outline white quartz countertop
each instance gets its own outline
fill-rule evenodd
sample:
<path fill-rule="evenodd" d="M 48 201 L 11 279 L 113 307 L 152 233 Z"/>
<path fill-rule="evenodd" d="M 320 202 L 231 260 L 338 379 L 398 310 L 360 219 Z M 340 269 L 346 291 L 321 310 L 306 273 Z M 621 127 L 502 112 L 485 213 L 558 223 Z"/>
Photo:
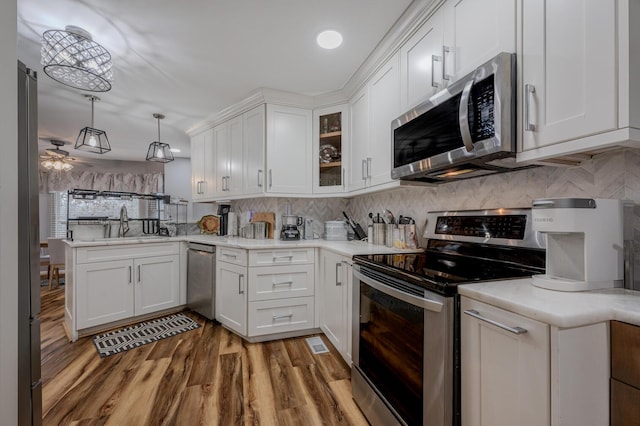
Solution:
<path fill-rule="evenodd" d="M 187 236 L 169 237 L 151 236 L 101 239 L 66 241 L 69 247 L 86 247 L 131 244 L 139 244 L 165 242 L 178 242 L 182 241 L 253 250 L 259 249 L 306 248 L 321 248 L 330 250 L 341 255 L 347 256 L 373 254 L 401 253 L 420 252 L 424 249 L 403 250 L 359 241 L 329 241 L 320 239 L 310 240 L 285 241 L 266 239 L 262 240 L 212 235 L 185 235 Z"/>
<path fill-rule="evenodd" d="M 583 326 L 611 320 L 615 320 L 640 325 L 640 291 L 626 290 L 620 288 L 579 292 L 566 292 L 543 289 L 533 286 L 530 279 L 511 280 L 459 285 L 458 290 L 460 294 L 519 314 L 561 328 L 569 328 Z"/>

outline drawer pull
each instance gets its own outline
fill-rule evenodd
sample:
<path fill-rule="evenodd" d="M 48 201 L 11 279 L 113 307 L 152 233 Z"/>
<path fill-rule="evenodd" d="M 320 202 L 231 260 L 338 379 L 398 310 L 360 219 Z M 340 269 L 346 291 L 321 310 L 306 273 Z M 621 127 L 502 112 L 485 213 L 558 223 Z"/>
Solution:
<path fill-rule="evenodd" d="M 285 259 L 292 260 L 294 256 L 292 255 L 284 255 L 282 256 L 273 256 L 273 261 L 275 262 L 279 260 Z"/>
<path fill-rule="evenodd" d="M 514 327 L 508 326 L 498 322 L 485 317 L 481 315 L 478 311 L 474 310 L 467 310 L 463 312 L 468 315 L 478 319 L 510 332 L 518 335 L 522 334 L 527 333 L 527 330 L 518 326 Z"/>
<path fill-rule="evenodd" d="M 273 321 L 275 321 L 281 319 L 290 319 L 293 317 L 293 313 L 288 313 L 290 314 L 273 315 Z"/>
<path fill-rule="evenodd" d="M 273 282 L 272 285 L 274 287 L 284 285 L 290 286 L 293 285 L 293 281 L 285 281 L 281 282 Z"/>
<path fill-rule="evenodd" d="M 237 257 L 237 255 L 227 254 L 228 253 L 223 253 L 224 256 L 229 258 L 236 259 Z"/>

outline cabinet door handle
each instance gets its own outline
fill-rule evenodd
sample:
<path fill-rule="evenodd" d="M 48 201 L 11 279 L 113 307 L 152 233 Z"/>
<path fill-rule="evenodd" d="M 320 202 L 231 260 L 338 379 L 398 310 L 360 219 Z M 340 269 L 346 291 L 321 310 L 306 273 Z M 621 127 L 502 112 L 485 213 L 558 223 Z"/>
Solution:
<path fill-rule="evenodd" d="M 472 79 L 466 82 L 460 99 L 459 112 L 459 124 L 462 140 L 465 147 L 468 152 L 470 152 L 474 150 L 473 140 L 472 139 L 469 126 L 468 109 L 468 102 L 470 97 L 470 93 L 475 80 Z"/>
<path fill-rule="evenodd" d="M 137 266 L 138 276 L 138 280 L 137 280 L 139 284 L 141 281 L 141 265 L 139 265 Z"/>
<path fill-rule="evenodd" d="M 363 159 L 362 162 L 361 168 L 361 172 L 362 180 L 366 180 L 366 159 Z"/>
<path fill-rule="evenodd" d="M 226 181 L 227 177 L 225 176 L 223 176 L 222 179 L 222 190 L 223 192 L 226 191 Z"/>
<path fill-rule="evenodd" d="M 130 266 L 128 267 L 129 273 L 129 279 L 128 281 L 130 285 L 132 282 L 132 266 Z"/>
<path fill-rule="evenodd" d="M 257 186 L 261 188 L 263 185 L 262 179 L 263 171 L 264 170 L 260 169 L 257 172 Z"/>
<path fill-rule="evenodd" d="M 536 125 L 530 122 L 530 114 L 531 104 L 530 106 L 531 99 L 536 92 L 534 85 L 529 84 L 525 84 L 525 102 L 524 107 L 525 119 L 525 123 L 524 130 L 534 132 L 536 129 Z"/>
<path fill-rule="evenodd" d="M 341 286 L 342 284 L 341 280 L 339 278 L 340 274 L 340 270 L 342 266 L 342 264 L 341 262 L 337 262 L 335 266 L 335 272 L 336 278 L 335 276 L 336 286 Z"/>
<path fill-rule="evenodd" d="M 371 179 L 372 159 L 371 157 L 367 157 L 367 178 L 370 179 Z"/>
<path fill-rule="evenodd" d="M 244 274 L 240 274 L 238 278 L 238 293 L 240 294 L 244 294 L 243 285 L 242 287 L 242 282 L 244 278 Z"/>
<path fill-rule="evenodd" d="M 485 317 L 481 315 L 478 311 L 474 310 L 465 310 L 464 313 L 475 318 L 493 325 L 502 329 L 518 335 L 522 334 L 527 333 L 527 330 L 523 328 L 517 326 L 513 327 L 503 324 Z"/>
<path fill-rule="evenodd" d="M 290 314 L 273 315 L 272 317 L 274 321 L 276 320 L 288 318 L 292 318 L 293 317 L 293 313 L 288 313 Z"/>
<path fill-rule="evenodd" d="M 284 259 L 292 260 L 294 256 L 292 255 L 283 255 L 281 256 L 273 256 L 273 262 L 276 262 L 277 260 Z"/>
<path fill-rule="evenodd" d="M 442 79 L 446 81 L 450 81 L 450 77 L 446 72 L 446 61 L 447 55 L 451 52 L 451 48 L 450 47 L 445 45 L 444 47 L 443 45 L 442 66 Z"/>
<path fill-rule="evenodd" d="M 437 61 L 441 61 L 442 59 L 440 56 L 436 55 L 432 55 L 431 64 L 432 65 L 431 72 L 431 86 L 434 88 L 439 88 L 439 84 L 435 81 L 435 73 L 436 75 L 435 68 L 435 62 Z"/>
<path fill-rule="evenodd" d="M 269 187 L 271 190 L 272 186 L 272 169 L 269 169 Z"/>

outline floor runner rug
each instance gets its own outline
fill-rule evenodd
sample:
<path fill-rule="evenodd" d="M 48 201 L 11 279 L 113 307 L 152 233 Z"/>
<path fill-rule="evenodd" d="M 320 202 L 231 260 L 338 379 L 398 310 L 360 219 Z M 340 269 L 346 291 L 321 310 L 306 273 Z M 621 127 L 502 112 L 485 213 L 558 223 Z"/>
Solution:
<path fill-rule="evenodd" d="M 200 327 L 199 324 L 183 314 L 177 314 L 141 323 L 121 329 L 98 335 L 93 338 L 94 344 L 100 356 L 105 357 L 147 344 L 161 339 L 179 334 Z"/>

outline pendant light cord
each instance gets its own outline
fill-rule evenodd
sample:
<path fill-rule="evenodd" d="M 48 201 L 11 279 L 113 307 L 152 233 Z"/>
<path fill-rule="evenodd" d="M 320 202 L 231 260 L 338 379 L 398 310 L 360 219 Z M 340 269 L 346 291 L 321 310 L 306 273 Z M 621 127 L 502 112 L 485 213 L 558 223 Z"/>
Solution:
<path fill-rule="evenodd" d="M 93 95 L 91 98 L 91 128 L 94 128 L 94 104 L 95 98 Z"/>

